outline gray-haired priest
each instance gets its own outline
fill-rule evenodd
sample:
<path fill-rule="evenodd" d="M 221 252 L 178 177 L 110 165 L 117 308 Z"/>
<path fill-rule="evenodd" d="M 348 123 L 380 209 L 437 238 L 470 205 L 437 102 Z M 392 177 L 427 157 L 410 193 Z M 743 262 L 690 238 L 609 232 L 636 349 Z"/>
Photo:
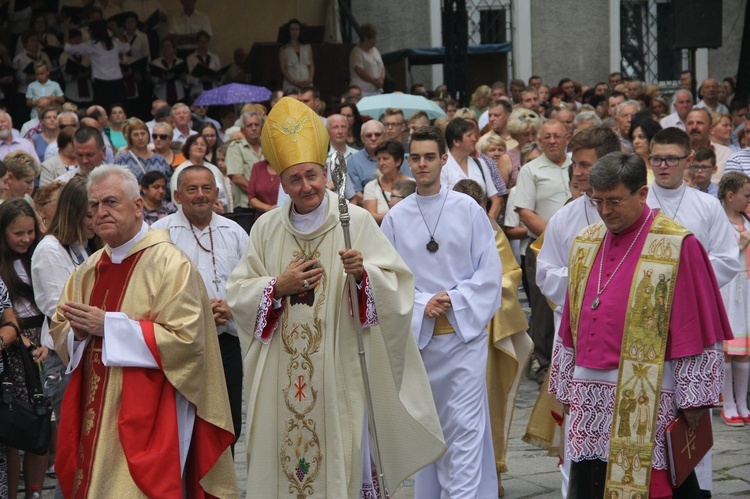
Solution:
<path fill-rule="evenodd" d="M 291 98 L 283 98 L 271 110 L 262 133 L 264 152 L 291 201 L 259 218 L 251 230 L 249 249 L 227 282 L 228 301 L 238 323 L 244 361 L 247 414 L 248 492 L 256 497 L 302 496 L 312 498 L 379 497 L 368 426 L 355 323 L 351 307 L 358 307 L 362 321 L 374 410 L 385 477 L 392 494 L 406 477 L 439 458 L 445 448 L 427 377 L 410 330 L 414 283 L 412 274 L 365 210 L 350 206 L 352 250 L 345 251 L 344 234 L 339 222 L 336 197 L 326 191 L 328 134 L 321 120 L 305 105 Z M 346 275 L 355 276 L 358 287 L 358 303 L 350 303 Z"/>

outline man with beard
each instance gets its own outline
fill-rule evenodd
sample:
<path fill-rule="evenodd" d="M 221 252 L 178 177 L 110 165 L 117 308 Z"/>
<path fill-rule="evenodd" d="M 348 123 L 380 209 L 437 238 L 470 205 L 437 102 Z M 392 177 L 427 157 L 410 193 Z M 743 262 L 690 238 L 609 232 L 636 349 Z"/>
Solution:
<path fill-rule="evenodd" d="M 235 212 L 246 212 L 250 211 L 247 192 L 249 178 L 254 164 L 264 160 L 260 142 L 260 135 L 263 124 L 263 120 L 259 114 L 250 110 L 240 115 L 242 139 L 231 143 L 226 156 L 227 173 L 232 182 L 232 194 L 235 204 Z"/>
<path fill-rule="evenodd" d="M 38 161 L 38 157 L 34 146 L 32 142 L 26 139 L 19 137 L 14 137 L 13 132 L 12 116 L 4 111 L 0 111 L 0 161 L 11 152 L 18 150 L 24 151 L 30 154 Z"/>

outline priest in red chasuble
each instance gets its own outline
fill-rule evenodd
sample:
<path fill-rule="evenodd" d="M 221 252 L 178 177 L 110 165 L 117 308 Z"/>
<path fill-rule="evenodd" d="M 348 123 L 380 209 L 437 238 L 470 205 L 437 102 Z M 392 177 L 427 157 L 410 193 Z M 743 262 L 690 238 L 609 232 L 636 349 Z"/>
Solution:
<path fill-rule="evenodd" d="M 107 245 L 79 266 L 68 281 L 51 324 L 56 350 L 72 374 L 62 405 L 57 448 L 56 472 L 65 498 L 103 497 L 228 498 L 239 497 L 230 449 L 233 438 L 232 423 L 211 307 L 200 274 L 182 252 L 172 244 L 167 231 L 151 231 L 142 220 L 142 205 L 137 182 L 131 171 L 114 166 L 101 166 L 91 173 L 87 183 L 96 232 Z"/>

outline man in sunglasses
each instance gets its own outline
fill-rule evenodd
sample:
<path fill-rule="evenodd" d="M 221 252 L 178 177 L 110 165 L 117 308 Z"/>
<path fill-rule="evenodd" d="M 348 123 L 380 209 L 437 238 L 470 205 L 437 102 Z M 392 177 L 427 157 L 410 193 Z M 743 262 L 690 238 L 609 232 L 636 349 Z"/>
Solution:
<path fill-rule="evenodd" d="M 561 342 L 556 348 L 550 376 L 550 390 L 565 407 L 571 421 L 565 448 L 571 462 L 569 497 L 676 497 L 701 497 L 695 471 L 674 492 L 668 477 L 665 438 L 666 426 L 683 415 L 692 430 L 699 428 L 707 407 L 717 406 L 723 382 L 723 340 L 733 338 L 707 252 L 694 235 L 664 213 L 648 207 L 647 167 L 639 156 L 615 151 L 597 160 L 588 178 L 592 194 L 589 200 L 596 208 L 601 221 L 582 230 L 573 242 L 569 264 L 568 288 L 560 329 Z M 681 147 L 663 140 L 651 150 L 658 158 L 681 156 L 675 163 L 686 160 L 688 154 L 677 152 Z M 697 195 L 713 199 L 690 188 Z"/>

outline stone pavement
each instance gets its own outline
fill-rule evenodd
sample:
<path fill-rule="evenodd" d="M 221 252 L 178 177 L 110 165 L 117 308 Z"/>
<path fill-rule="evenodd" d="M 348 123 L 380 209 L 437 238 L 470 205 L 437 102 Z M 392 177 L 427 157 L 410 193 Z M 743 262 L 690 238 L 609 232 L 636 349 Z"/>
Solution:
<path fill-rule="evenodd" d="M 546 451 L 541 450 L 527 444 L 521 440 L 538 391 L 536 381 L 524 380 L 519 391 L 511 432 L 507 460 L 510 471 L 502 476 L 506 499 L 535 498 L 559 498 L 560 476 L 556 466 L 558 458 L 546 456 Z M 713 411 L 714 445 L 714 475 L 713 498 L 750 497 L 750 425 L 743 428 L 731 428 L 722 423 L 718 409 Z M 235 466 L 239 485 L 243 493 L 242 497 L 253 498 L 252 493 L 245 494 L 247 480 L 244 429 L 243 423 L 243 433 L 236 448 Z M 392 499 L 410 499 L 414 497 L 413 480 L 409 479 L 398 490 Z M 52 499 L 53 481 L 48 478 L 45 483 L 44 498 Z"/>
<path fill-rule="evenodd" d="M 501 476 L 506 499 L 537 498 L 551 498 L 560 497 L 560 475 L 557 469 L 557 457 L 551 457 L 544 451 L 522 441 L 526 425 L 538 393 L 537 382 L 525 379 L 520 388 L 511 429 L 507 459 L 509 471 Z M 750 425 L 743 428 L 730 428 L 723 423 L 719 415 L 719 409 L 714 409 L 712 421 L 714 432 L 714 475 L 713 498 L 750 497 Z M 394 499 L 413 499 L 413 484 L 410 479 L 395 494 Z"/>

